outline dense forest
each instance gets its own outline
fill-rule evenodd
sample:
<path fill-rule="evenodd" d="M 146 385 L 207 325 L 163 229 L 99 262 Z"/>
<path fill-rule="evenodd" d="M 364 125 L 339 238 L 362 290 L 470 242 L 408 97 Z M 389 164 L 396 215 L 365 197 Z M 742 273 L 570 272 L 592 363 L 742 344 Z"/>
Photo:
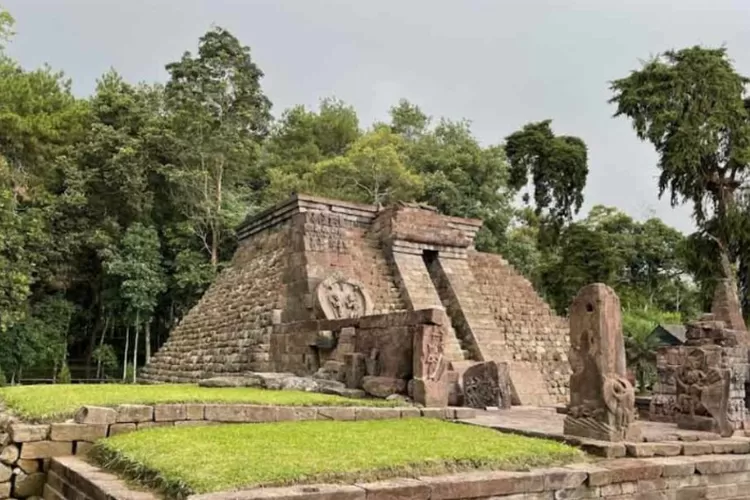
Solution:
<path fill-rule="evenodd" d="M 724 51 L 696 48 L 666 53 L 611 86 L 618 114 L 632 119 L 637 135 L 653 144 L 660 156 L 660 189 L 676 203 L 693 203 L 698 231 L 687 237 L 656 218 L 639 221 L 612 207 L 596 206 L 587 214 L 580 214 L 589 166 L 585 139 L 555 134 L 551 120 L 526 124 L 494 145 L 480 144 L 467 121 L 433 117 L 405 99 L 393 104 L 388 122 L 361 125 L 355 109 L 334 98 L 322 99 L 317 110 L 298 106 L 274 114 L 262 86 L 263 71 L 253 62 L 250 50 L 225 29 L 213 28 L 198 40 L 197 49 L 166 65 L 167 83 L 129 83 L 113 70 L 101 76 L 93 96 L 76 98 L 64 74 L 51 68 L 24 69 L 1 48 L 12 40 L 13 17 L 0 10 L 0 383 L 50 379 L 63 383 L 75 379 L 131 379 L 228 261 L 236 245 L 234 229 L 243 217 L 281 200 L 294 191 L 376 204 L 417 200 L 450 215 L 481 218 L 486 222 L 478 237 L 479 249 L 503 254 L 562 315 L 579 287 L 598 280 L 614 287 L 622 298 L 631 364 L 646 366 L 654 348 L 645 337 L 658 322 L 680 322 L 707 308 L 715 277 L 728 272 L 739 281 L 743 304 L 747 304 L 749 218 L 742 184 L 750 157 L 750 122 L 744 96 L 746 79 L 735 72 Z"/>

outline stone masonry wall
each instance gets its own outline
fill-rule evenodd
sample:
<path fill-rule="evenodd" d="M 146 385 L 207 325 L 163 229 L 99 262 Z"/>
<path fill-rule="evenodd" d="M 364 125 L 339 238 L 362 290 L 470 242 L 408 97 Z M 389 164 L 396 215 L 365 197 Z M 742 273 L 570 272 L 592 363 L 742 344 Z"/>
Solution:
<path fill-rule="evenodd" d="M 304 219 L 302 228 L 306 266 L 310 294 L 313 294 L 318 283 L 334 272 L 338 272 L 363 284 L 373 300 L 373 314 L 407 310 L 396 283 L 395 283 L 380 240 L 371 230 L 371 219 L 359 216 L 355 213 L 317 212 L 309 211 L 303 214 Z"/>
<path fill-rule="evenodd" d="M 269 353 L 272 311 L 285 308 L 287 268 L 290 257 L 290 225 L 287 223 L 241 243 L 229 267 L 220 274 L 201 299 L 171 333 L 169 339 L 154 356 L 142 375 L 145 380 L 168 382 L 187 382 L 220 374 L 248 371 L 269 371 L 271 367 Z"/>
<path fill-rule="evenodd" d="M 503 342 L 511 358 L 509 365 L 511 376 L 529 386 L 523 389 L 515 388 L 520 392 L 539 394 L 538 403 L 526 403 L 535 404 L 552 402 L 561 403 L 567 401 L 570 370 L 568 359 L 569 341 L 567 320 L 556 315 L 536 292 L 529 281 L 516 271 L 499 255 L 476 252 L 470 252 L 468 262 L 480 292 L 488 303 L 498 328 L 499 342 Z"/>

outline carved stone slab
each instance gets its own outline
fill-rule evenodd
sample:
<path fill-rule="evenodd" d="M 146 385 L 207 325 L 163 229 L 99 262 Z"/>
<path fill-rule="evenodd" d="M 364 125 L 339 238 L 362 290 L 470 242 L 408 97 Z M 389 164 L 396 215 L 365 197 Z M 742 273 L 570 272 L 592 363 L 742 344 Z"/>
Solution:
<path fill-rule="evenodd" d="M 572 372 L 570 380 L 570 405 L 564 424 L 564 433 L 578 436 L 607 441 L 641 441 L 640 430 L 635 422 L 635 395 L 633 387 L 627 379 L 624 341 L 622 333 L 620 303 L 616 293 L 608 286 L 598 283 L 583 287 L 574 300 L 570 312 L 570 333 L 571 347 L 569 356 Z"/>
<path fill-rule="evenodd" d="M 413 334 L 413 399 L 418 403 L 428 406 L 447 406 L 449 391 L 447 372 L 447 362 L 444 358 L 443 333 L 440 326 L 434 325 L 427 326 L 421 325 Z"/>
<path fill-rule="evenodd" d="M 476 364 L 470 367 L 463 373 L 462 382 L 464 397 L 464 406 L 483 409 L 489 407 L 510 408 L 511 400 L 507 364 L 490 361 Z"/>
<path fill-rule="evenodd" d="M 338 273 L 334 273 L 319 284 L 316 290 L 316 297 L 320 308 L 326 319 L 355 318 L 372 314 L 373 308 L 373 303 L 365 287 L 358 281 L 345 277 Z"/>

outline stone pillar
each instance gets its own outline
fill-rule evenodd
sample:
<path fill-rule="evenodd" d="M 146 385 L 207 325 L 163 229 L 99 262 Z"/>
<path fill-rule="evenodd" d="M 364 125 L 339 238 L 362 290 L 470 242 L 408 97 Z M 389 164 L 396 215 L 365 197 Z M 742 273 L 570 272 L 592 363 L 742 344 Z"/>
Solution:
<path fill-rule="evenodd" d="M 440 406 L 447 406 L 449 390 L 447 371 L 447 362 L 444 358 L 443 333 L 441 325 L 418 325 L 413 336 L 413 398 L 415 402 L 429 407 Z"/>
<path fill-rule="evenodd" d="M 635 421 L 635 395 L 633 387 L 627 379 L 625 353 L 619 299 L 611 287 L 598 283 L 583 287 L 574 300 L 570 312 L 570 336 L 571 346 L 569 358 L 572 370 L 570 381 L 570 405 L 564 423 L 564 434 L 608 441 L 641 441 L 640 430 Z"/>

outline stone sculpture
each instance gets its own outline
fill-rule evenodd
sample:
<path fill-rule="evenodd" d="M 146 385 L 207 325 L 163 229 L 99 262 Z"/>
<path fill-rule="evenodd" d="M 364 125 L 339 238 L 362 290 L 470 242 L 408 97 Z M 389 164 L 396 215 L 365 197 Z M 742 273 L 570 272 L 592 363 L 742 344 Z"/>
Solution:
<path fill-rule="evenodd" d="M 679 428 L 716 432 L 724 436 L 731 436 L 734 430 L 743 427 L 746 413 L 745 404 L 745 379 L 748 368 L 746 347 L 742 344 L 743 332 L 739 330 L 726 328 L 725 322 L 719 321 L 712 315 L 707 315 L 702 318 L 687 325 L 686 342 L 684 346 L 673 349 L 675 363 L 672 368 L 674 381 L 675 405 L 674 409 L 675 419 Z"/>
<path fill-rule="evenodd" d="M 509 408 L 511 404 L 507 364 L 492 361 L 474 364 L 463 373 L 462 384 L 463 388 L 464 406 L 476 408 L 496 407 L 501 408 Z"/>
<path fill-rule="evenodd" d="M 373 306 L 371 298 L 362 284 L 355 280 L 347 278 L 335 272 L 319 284 L 316 291 L 318 303 L 326 319 L 355 318 L 372 314 Z"/>
<path fill-rule="evenodd" d="M 415 332 L 413 339 L 414 343 L 413 372 L 414 379 L 413 384 L 413 399 L 417 402 L 426 406 L 447 406 L 448 396 L 447 363 L 443 356 L 443 334 L 441 328 L 436 326 L 424 326 Z"/>
<path fill-rule="evenodd" d="M 619 299 L 613 290 L 604 284 L 597 283 L 586 286 L 580 290 L 571 307 L 570 318 L 570 333 L 571 347 L 569 356 L 572 372 L 570 379 L 570 405 L 564 423 L 565 434 L 607 441 L 641 441 L 640 429 L 636 421 L 634 388 L 627 379 L 624 344 L 622 332 L 620 304 Z"/>

